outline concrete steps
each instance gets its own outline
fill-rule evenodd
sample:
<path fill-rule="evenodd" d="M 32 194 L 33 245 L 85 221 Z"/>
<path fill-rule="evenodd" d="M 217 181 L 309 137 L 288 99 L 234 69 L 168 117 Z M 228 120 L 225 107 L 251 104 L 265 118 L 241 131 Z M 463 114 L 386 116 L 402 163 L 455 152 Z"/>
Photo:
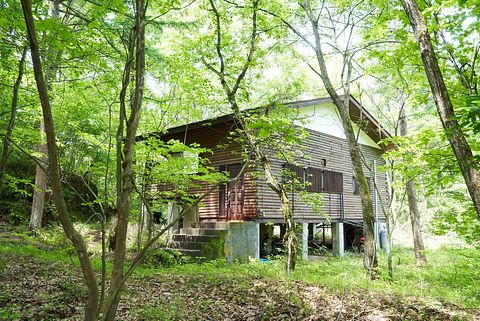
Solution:
<path fill-rule="evenodd" d="M 200 250 L 210 242 L 197 242 L 193 241 L 189 242 L 185 241 L 174 241 L 170 243 L 170 248 L 179 249 L 196 250 Z"/>
<path fill-rule="evenodd" d="M 184 235 L 204 235 L 215 236 L 219 236 L 223 234 L 227 231 L 227 229 L 223 229 L 203 228 L 181 228 L 179 234 Z"/>
<path fill-rule="evenodd" d="M 210 242 L 211 240 L 218 239 L 219 235 L 198 235 L 178 234 L 174 234 L 172 240 L 178 242 Z"/>
<path fill-rule="evenodd" d="M 165 250 L 170 251 L 177 251 L 181 253 L 182 255 L 189 256 L 194 258 L 198 257 L 202 257 L 201 252 L 200 250 L 185 249 L 173 248 L 172 248 L 168 247 L 170 248 L 165 248 Z"/>
<path fill-rule="evenodd" d="M 200 258 L 201 257 L 208 259 L 214 259 L 223 256 L 223 247 L 224 237 L 228 231 L 228 222 L 200 222 L 190 224 L 190 227 L 181 228 L 179 233 L 172 236 L 172 241 L 169 246 L 170 249 L 179 251 L 184 255 Z"/>
<path fill-rule="evenodd" d="M 214 229 L 228 229 L 229 223 L 227 222 L 195 222 L 197 223 L 192 223 L 190 224 L 190 228 L 195 228 Z"/>

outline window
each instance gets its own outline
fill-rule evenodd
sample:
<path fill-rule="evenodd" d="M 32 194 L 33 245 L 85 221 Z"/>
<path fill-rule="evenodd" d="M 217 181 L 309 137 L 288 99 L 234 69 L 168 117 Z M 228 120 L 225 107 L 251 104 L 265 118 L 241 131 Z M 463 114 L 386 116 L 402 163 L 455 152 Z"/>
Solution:
<path fill-rule="evenodd" d="M 328 171 L 324 170 L 323 173 L 324 188 L 323 189 L 324 192 L 337 193 L 343 193 L 343 173 L 331 171 Z"/>
<path fill-rule="evenodd" d="M 339 193 L 343 193 L 343 174 L 339 172 L 329 171 L 318 168 L 310 167 L 301 167 L 286 163 L 283 167 L 291 172 L 289 177 L 288 175 L 288 171 L 284 174 L 284 183 L 291 182 L 293 178 L 296 178 L 300 184 L 305 184 L 307 192 L 316 192 Z"/>

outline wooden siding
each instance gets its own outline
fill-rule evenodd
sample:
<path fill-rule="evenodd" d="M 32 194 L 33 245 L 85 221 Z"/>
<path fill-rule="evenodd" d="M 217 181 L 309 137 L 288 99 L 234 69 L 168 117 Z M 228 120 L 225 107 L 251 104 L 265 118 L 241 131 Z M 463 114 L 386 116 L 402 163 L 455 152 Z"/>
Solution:
<path fill-rule="evenodd" d="M 362 221 L 362 213 L 360 197 L 353 194 L 353 169 L 345 140 L 340 138 L 309 130 L 309 137 L 304 141 L 302 153 L 308 157 L 302 157 L 299 153 L 295 161 L 299 166 L 318 168 L 343 174 L 343 187 L 344 221 Z M 341 216 L 341 197 L 339 193 L 323 193 L 324 203 L 322 214 L 314 213 L 311 207 L 301 202 L 297 192 L 289 198 L 293 201 L 294 215 L 297 220 L 313 222 L 322 220 L 326 217 L 337 221 Z M 280 210 L 280 202 L 277 195 L 267 186 L 264 179 L 260 178 L 258 182 L 258 206 L 261 221 L 280 221 L 283 217 Z M 361 150 L 371 168 L 373 160 L 377 159 L 377 168 L 384 163 L 381 157 L 383 151 L 369 146 L 361 145 Z M 381 209 L 380 200 L 386 201 L 386 187 L 385 174 L 377 170 L 377 182 L 380 192 L 378 207 L 379 218 L 385 219 Z M 276 158 L 270 154 L 271 166 L 278 179 L 281 179 L 281 171 L 284 161 Z M 365 174 L 373 181 L 371 172 L 364 166 Z M 324 167 L 323 159 L 327 160 Z"/>
<path fill-rule="evenodd" d="M 196 143 L 213 151 L 200 156 L 209 159 L 211 165 L 217 172 L 221 166 L 242 163 L 241 149 L 240 145 L 231 142 L 227 139 L 229 134 L 235 127 L 234 122 L 228 122 L 189 130 L 171 135 L 163 135 L 161 140 L 168 141 L 172 139 L 181 141 L 187 145 Z M 245 219 L 252 219 L 257 217 L 257 195 L 256 180 L 252 175 L 252 171 L 247 171 L 244 176 L 244 186 L 245 190 L 243 207 L 244 211 L 243 215 Z M 223 219 L 226 217 L 221 217 L 219 201 L 220 190 L 217 188 L 204 199 L 199 208 L 199 218 L 203 221 L 214 221 L 218 219 Z M 189 194 L 203 194 L 210 186 L 204 182 L 201 187 L 189 190 Z M 149 189 L 153 191 L 157 188 L 162 190 L 162 186 L 152 185 Z M 227 148 L 217 146 L 226 144 L 230 146 Z"/>

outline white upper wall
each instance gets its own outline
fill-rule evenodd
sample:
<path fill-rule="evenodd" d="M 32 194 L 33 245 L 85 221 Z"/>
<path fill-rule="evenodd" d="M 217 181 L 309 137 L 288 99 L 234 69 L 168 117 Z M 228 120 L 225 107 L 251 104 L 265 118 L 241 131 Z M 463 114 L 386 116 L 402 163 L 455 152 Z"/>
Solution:
<path fill-rule="evenodd" d="M 303 107 L 298 108 L 299 112 L 299 118 L 304 119 L 304 123 L 297 121 L 295 123 L 306 128 L 344 139 L 346 138 L 343 128 L 336 106 L 332 103 L 323 103 L 325 104 Z M 360 130 L 358 141 L 361 144 L 381 149 L 363 130 Z M 358 126 L 352 122 L 355 133 L 358 133 Z"/>

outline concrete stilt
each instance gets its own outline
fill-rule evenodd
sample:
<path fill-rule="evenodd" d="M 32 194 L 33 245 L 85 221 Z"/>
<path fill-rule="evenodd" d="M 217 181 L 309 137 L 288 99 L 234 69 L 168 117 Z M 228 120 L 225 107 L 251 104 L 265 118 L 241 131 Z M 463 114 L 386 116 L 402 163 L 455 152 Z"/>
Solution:
<path fill-rule="evenodd" d="M 312 236 L 314 239 L 318 231 L 317 228 L 317 223 L 312 223 Z"/>
<path fill-rule="evenodd" d="M 260 256 L 259 246 L 260 238 L 260 224 L 255 222 L 249 221 L 251 222 L 230 222 L 228 232 L 225 239 L 224 250 L 228 263 L 232 263 L 237 260 L 243 262 L 247 262 L 250 258 L 259 260 Z"/>
<path fill-rule="evenodd" d="M 180 212 L 179 211 L 179 206 L 174 202 L 170 202 L 168 203 L 167 216 L 167 224 L 169 224 L 175 220 L 178 216 Z M 172 226 L 169 232 L 169 239 L 174 233 L 178 233 L 179 229 L 179 225 L 178 222 L 173 226 Z"/>
<path fill-rule="evenodd" d="M 388 233 L 387 229 L 386 224 L 385 222 L 379 222 L 379 245 L 381 249 L 386 251 L 388 253 L 390 249 L 389 248 L 388 237 L 387 233 Z"/>
<path fill-rule="evenodd" d="M 309 230 L 308 227 L 308 223 L 302 223 L 302 228 L 300 237 L 301 241 L 299 242 L 301 247 L 301 258 L 304 260 L 308 260 L 308 234 Z"/>
<path fill-rule="evenodd" d="M 340 257 L 344 256 L 344 229 L 343 222 L 334 222 L 336 223 L 332 223 L 332 246 L 333 254 L 336 256 L 340 256 Z"/>

